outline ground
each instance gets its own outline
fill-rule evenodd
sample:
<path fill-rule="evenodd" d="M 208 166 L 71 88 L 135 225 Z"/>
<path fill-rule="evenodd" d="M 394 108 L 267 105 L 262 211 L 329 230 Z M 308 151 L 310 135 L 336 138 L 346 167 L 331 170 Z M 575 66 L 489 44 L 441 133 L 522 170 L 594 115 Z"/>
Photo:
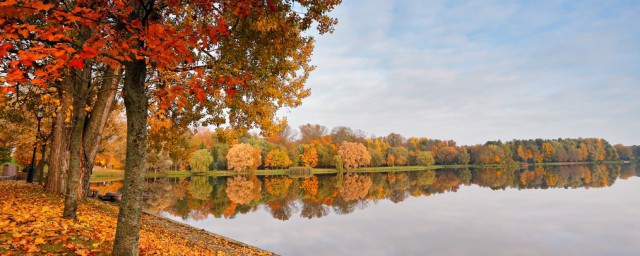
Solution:
<path fill-rule="evenodd" d="M 59 255 L 63 254 L 72 255 L 109 255 L 112 248 L 117 218 L 117 206 L 91 199 L 83 201 L 79 206 L 77 221 L 61 219 L 64 199 L 61 195 L 55 195 L 44 192 L 38 185 L 28 184 L 22 181 L 0 181 L 0 255 Z M 140 233 L 140 255 L 272 255 L 272 253 L 197 229 L 151 215 L 143 214 L 142 229 Z"/>

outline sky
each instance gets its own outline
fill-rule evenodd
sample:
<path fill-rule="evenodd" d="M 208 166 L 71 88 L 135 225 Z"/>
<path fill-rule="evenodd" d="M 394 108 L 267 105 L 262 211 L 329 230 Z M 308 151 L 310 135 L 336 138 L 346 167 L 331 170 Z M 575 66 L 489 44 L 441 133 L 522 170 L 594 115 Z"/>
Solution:
<path fill-rule="evenodd" d="M 640 145 L 640 11 L 640 1 L 431 1 L 345 0 L 331 14 L 340 20 L 333 34 L 317 36 L 312 63 L 317 66 L 306 83 L 313 93 L 297 108 L 280 110 L 278 116 L 286 116 L 292 128 L 308 123 L 325 125 L 329 128 L 344 126 L 365 131 L 369 135 L 384 136 L 392 132 L 408 137 L 425 137 L 435 139 L 453 139 L 460 144 L 471 145 L 499 139 L 505 141 L 514 139 L 600 137 L 614 144 Z"/>

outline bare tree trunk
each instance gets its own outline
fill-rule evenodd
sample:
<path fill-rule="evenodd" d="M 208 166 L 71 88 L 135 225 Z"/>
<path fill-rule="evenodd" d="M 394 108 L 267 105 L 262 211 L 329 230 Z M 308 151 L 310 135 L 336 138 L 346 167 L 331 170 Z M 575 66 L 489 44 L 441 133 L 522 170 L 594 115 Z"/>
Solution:
<path fill-rule="evenodd" d="M 147 134 L 148 98 L 146 94 L 145 80 L 146 76 L 146 65 L 145 60 L 136 60 L 125 65 L 124 98 L 127 120 L 127 145 L 124 182 L 122 200 L 120 204 L 115 240 L 113 248 L 113 255 L 138 255 L 138 245 L 141 222 L 142 195 L 144 184 L 144 180 L 147 143 Z"/>
<path fill-rule="evenodd" d="M 74 88 L 74 94 L 75 94 L 73 107 L 75 120 L 71 134 L 70 149 L 69 166 L 67 178 L 67 187 L 64 205 L 63 218 L 72 219 L 76 219 L 76 211 L 78 202 L 78 192 L 79 178 L 81 170 L 81 163 L 82 141 L 87 112 L 85 109 L 87 103 L 90 84 L 91 69 L 89 65 L 85 65 L 87 66 L 81 73 L 81 77 L 77 77 Z"/>
<path fill-rule="evenodd" d="M 61 99 L 61 107 L 57 112 L 53 122 L 54 122 L 50 146 L 49 163 L 49 170 L 47 176 L 47 181 L 44 187 L 46 191 L 63 194 L 66 192 L 66 183 L 69 152 L 69 130 L 65 121 L 66 117 L 66 111 L 71 105 L 71 94 L 61 89 L 58 89 L 59 98 Z M 66 78 L 65 81 L 70 80 L 70 78 Z"/>
<path fill-rule="evenodd" d="M 82 192 L 80 196 L 84 198 L 89 194 L 89 181 L 92 173 L 94 161 L 100 145 L 102 134 L 110 112 L 114 103 L 120 78 L 121 70 L 119 66 L 117 69 L 107 68 L 103 74 L 109 77 L 102 80 L 101 85 L 98 89 L 97 97 L 92 110 L 86 121 L 86 126 L 84 127 L 83 146 L 82 163 L 81 184 Z"/>

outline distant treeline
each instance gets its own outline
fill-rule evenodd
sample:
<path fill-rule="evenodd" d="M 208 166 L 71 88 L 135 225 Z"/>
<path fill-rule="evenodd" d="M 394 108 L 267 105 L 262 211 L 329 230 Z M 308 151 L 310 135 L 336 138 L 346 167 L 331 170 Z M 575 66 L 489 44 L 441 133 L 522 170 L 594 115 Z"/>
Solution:
<path fill-rule="evenodd" d="M 209 165 L 210 170 L 228 170 L 227 157 L 230 148 L 241 143 L 249 144 L 260 152 L 259 169 L 276 169 L 294 166 L 303 166 L 321 168 L 336 168 L 346 164 L 339 154 L 340 147 L 345 142 L 354 142 L 362 145 L 367 150 L 357 150 L 358 154 L 368 153 L 363 159 L 370 160 L 365 164 L 359 166 L 381 167 L 386 166 L 467 165 L 476 165 L 567 162 L 590 162 L 613 161 L 640 159 L 640 146 L 612 145 L 604 139 L 594 138 L 514 140 L 509 142 L 491 141 L 481 145 L 457 145 L 456 141 L 413 137 L 407 138 L 394 132 L 386 136 L 367 136 L 365 132 L 345 127 L 337 127 L 330 130 L 324 126 L 316 124 L 305 124 L 296 129 L 287 126 L 280 132 L 270 137 L 265 137 L 250 133 L 240 134 L 232 130 L 220 129 L 214 131 L 200 128 L 197 133 L 155 135 L 151 131 L 148 166 L 151 171 L 184 170 L 189 168 L 189 161 L 196 156 L 201 157 L 208 154 L 213 158 Z M 106 140 L 97 158 L 96 164 L 121 169 L 124 162 L 124 136 L 114 136 L 119 139 Z"/>
<path fill-rule="evenodd" d="M 208 149 L 214 158 L 210 169 L 226 169 L 226 156 L 230 146 L 239 143 L 248 143 L 260 149 L 263 164 L 258 168 L 269 168 L 268 161 L 272 163 L 276 160 L 270 158 L 274 153 L 285 154 L 290 161 L 289 166 L 305 166 L 325 168 L 335 168 L 341 161 L 338 151 L 342 142 L 356 142 L 365 146 L 371 159 L 369 166 L 377 167 L 386 166 L 408 166 L 436 164 L 441 165 L 480 165 L 526 163 L 577 162 L 589 162 L 612 161 L 640 159 L 640 146 L 612 145 L 604 139 L 594 138 L 513 140 L 508 142 L 490 141 L 482 145 L 460 146 L 454 141 L 411 137 L 407 138 L 395 133 L 379 137 L 373 136 L 367 137 L 364 132 L 346 127 L 337 127 L 329 131 L 325 126 L 308 124 L 300 126 L 298 131 L 288 127 L 277 135 L 265 138 L 254 134 L 246 134 L 234 137 L 229 131 L 217 131 L 201 130 L 190 138 L 191 152 L 201 149 Z"/>

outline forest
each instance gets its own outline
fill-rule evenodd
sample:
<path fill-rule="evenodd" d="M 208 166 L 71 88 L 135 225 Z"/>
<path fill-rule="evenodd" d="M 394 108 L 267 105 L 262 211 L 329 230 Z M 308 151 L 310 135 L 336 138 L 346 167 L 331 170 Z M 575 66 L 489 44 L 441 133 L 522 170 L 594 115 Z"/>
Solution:
<path fill-rule="evenodd" d="M 363 150 L 350 152 L 351 155 L 364 156 L 367 162 L 359 167 L 454 165 L 506 165 L 518 163 L 556 163 L 626 161 L 640 159 L 640 146 L 612 145 L 604 139 L 595 138 L 514 140 L 505 142 L 499 141 L 489 141 L 481 145 L 458 145 L 455 141 L 412 137 L 407 138 L 394 132 L 386 136 L 367 136 L 365 132 L 345 127 L 328 128 L 318 124 L 305 124 L 296 129 L 286 126 L 279 132 L 269 137 L 263 137 L 256 133 L 239 133 L 229 129 L 210 130 L 202 127 L 194 132 L 188 131 L 178 136 L 173 136 L 170 144 L 166 141 L 156 143 L 152 141 L 150 146 L 151 152 L 147 166 L 149 172 L 159 172 L 171 170 L 195 170 L 189 162 L 197 158 L 210 157 L 207 168 L 198 168 L 203 171 L 212 170 L 230 170 L 227 158 L 230 150 L 234 145 L 245 144 L 251 145 L 259 154 L 259 161 L 254 168 L 265 169 L 277 169 L 298 166 L 321 168 L 351 168 L 345 164 L 350 161 L 345 154 L 340 154 L 341 146 L 346 142 L 362 145 Z M 106 133 L 107 138 L 96 158 L 96 165 L 117 169 L 122 168 L 124 159 L 124 144 L 122 131 L 112 128 L 113 133 Z M 247 152 L 253 149 L 245 148 Z"/>

